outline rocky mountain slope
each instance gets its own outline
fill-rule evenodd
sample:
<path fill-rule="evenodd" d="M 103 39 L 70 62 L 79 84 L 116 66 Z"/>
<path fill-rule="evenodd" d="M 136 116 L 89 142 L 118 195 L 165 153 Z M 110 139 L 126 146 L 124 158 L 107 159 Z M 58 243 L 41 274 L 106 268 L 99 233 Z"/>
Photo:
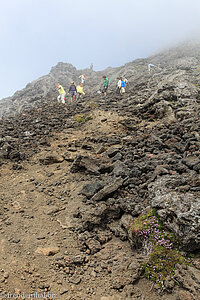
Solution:
<path fill-rule="evenodd" d="M 136 60 L 119 68 L 109 68 L 101 72 L 86 70 L 78 71 L 72 65 L 60 63 L 51 70 L 50 74 L 31 83 L 23 90 L 15 93 L 13 97 L 3 100 L 1 104 L 0 137 L 0 195 L 2 203 L 0 214 L 1 252 L 1 271 L 0 292 L 4 295 L 11 293 L 55 293 L 58 299 L 173 299 L 198 299 L 200 295 L 200 208 L 200 64 L 199 45 L 189 44 L 153 56 L 147 59 Z M 156 273 L 152 270 L 149 280 L 145 279 L 144 263 L 150 263 L 149 256 L 152 252 L 153 242 L 147 239 L 147 231 L 142 239 L 137 238 L 135 227 L 140 221 L 141 212 L 145 221 L 159 219 L 166 231 L 175 237 L 176 243 L 171 237 L 170 242 L 175 243 L 182 260 L 176 260 L 173 274 L 165 274 L 165 280 L 160 280 L 152 276 L 162 275 L 162 267 Z M 55 85 L 58 81 L 65 87 L 69 86 L 71 80 L 78 81 L 78 76 L 84 72 L 88 78 L 85 89 L 87 93 L 85 98 L 74 104 L 57 104 Z M 115 94 L 116 77 L 120 75 L 129 79 L 126 95 L 121 96 Z M 103 73 L 110 77 L 110 88 L 107 97 L 97 94 L 102 82 Z M 162 240 L 156 239 L 159 251 L 167 241 L 162 232 Z M 148 74 L 147 67 L 148 61 L 157 65 L 152 74 Z M 182 258 L 188 253 L 193 253 L 193 260 L 185 264 Z M 175 249 L 166 252 L 168 265 Z M 147 214 L 154 210 L 156 215 L 145 220 Z M 159 237 L 158 228 L 153 233 Z M 156 259 L 154 269 L 158 268 Z"/>
<path fill-rule="evenodd" d="M 0 118 L 4 115 L 13 114 L 20 112 L 27 108 L 33 107 L 39 103 L 42 102 L 44 97 L 51 99 L 55 98 L 57 96 L 56 87 L 56 82 L 62 84 L 67 91 L 73 79 L 77 85 L 80 81 L 79 76 L 82 74 L 86 74 L 87 78 L 86 92 L 90 94 L 94 94 L 101 89 L 103 80 L 102 77 L 104 75 L 108 76 L 110 80 L 110 90 L 115 90 L 116 84 L 116 78 L 120 76 L 124 76 L 129 79 L 130 86 L 133 87 L 138 84 L 146 83 L 149 79 L 147 72 L 147 67 L 148 63 L 153 63 L 158 67 L 157 69 L 156 76 L 151 83 L 150 90 L 151 93 L 156 90 L 158 84 L 162 77 L 162 82 L 181 80 L 182 84 L 181 89 L 184 89 L 183 82 L 190 82 L 193 84 L 199 84 L 199 63 L 200 43 L 195 42 L 183 45 L 160 53 L 146 59 L 138 59 L 129 63 L 128 63 L 121 67 L 115 68 L 110 67 L 103 71 L 97 72 L 90 69 L 78 70 L 70 64 L 61 62 L 51 69 L 50 73 L 30 83 L 23 89 L 17 92 L 11 97 L 6 98 L 0 101 Z M 153 88 L 156 83 L 155 89 Z"/>

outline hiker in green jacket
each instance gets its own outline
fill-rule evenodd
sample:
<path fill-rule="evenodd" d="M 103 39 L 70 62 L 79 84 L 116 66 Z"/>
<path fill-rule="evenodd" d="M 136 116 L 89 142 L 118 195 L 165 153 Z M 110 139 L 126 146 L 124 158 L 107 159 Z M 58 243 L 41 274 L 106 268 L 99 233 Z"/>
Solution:
<path fill-rule="evenodd" d="M 109 79 L 105 76 L 103 76 L 104 80 L 104 83 L 103 92 L 105 96 L 107 95 L 107 91 L 109 82 Z"/>

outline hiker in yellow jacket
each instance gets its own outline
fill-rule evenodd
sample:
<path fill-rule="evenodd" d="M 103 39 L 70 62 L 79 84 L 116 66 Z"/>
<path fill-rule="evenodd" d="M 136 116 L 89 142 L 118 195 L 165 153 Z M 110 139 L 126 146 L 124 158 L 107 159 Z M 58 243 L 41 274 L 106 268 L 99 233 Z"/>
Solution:
<path fill-rule="evenodd" d="M 63 87 L 59 84 L 58 85 L 57 83 L 56 88 L 58 91 L 60 95 L 57 97 L 58 102 L 65 103 L 66 93 Z"/>
<path fill-rule="evenodd" d="M 77 90 L 78 98 L 83 97 L 81 96 L 85 95 L 84 91 L 83 90 L 83 84 L 81 83 L 77 86 Z"/>

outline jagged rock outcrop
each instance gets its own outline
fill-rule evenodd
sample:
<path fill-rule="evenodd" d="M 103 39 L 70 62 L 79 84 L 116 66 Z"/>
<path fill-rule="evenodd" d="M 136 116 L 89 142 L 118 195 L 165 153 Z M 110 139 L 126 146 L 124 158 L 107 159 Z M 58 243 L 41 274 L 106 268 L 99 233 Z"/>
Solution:
<path fill-rule="evenodd" d="M 56 66 L 52 68 L 49 74 L 41 77 L 28 84 L 25 88 L 15 93 L 12 97 L 6 98 L 0 101 L 0 118 L 4 115 L 13 114 L 20 112 L 27 108 L 33 107 L 42 102 L 45 96 L 50 101 L 56 101 L 57 94 L 55 86 L 57 82 L 61 83 L 67 91 L 72 80 L 77 84 L 79 83 L 79 76 L 84 73 L 87 77 L 86 85 L 85 89 L 87 93 L 94 94 L 102 88 L 103 81 L 102 77 L 104 74 L 110 78 L 110 90 L 116 90 L 116 78 L 120 76 L 125 76 L 129 81 L 129 86 L 135 93 L 128 98 L 126 107 L 129 107 L 130 102 L 137 101 L 135 102 L 144 104 L 147 99 L 152 104 L 158 102 L 158 98 L 169 101 L 176 101 L 184 99 L 191 99 L 195 100 L 195 96 L 197 92 L 195 84 L 199 85 L 199 51 L 200 47 L 199 43 L 189 43 L 152 56 L 146 59 L 138 59 L 132 62 L 128 63 L 121 67 L 113 68 L 110 67 L 103 71 L 96 72 L 91 69 L 77 70 L 72 64 L 59 62 Z M 147 71 L 147 66 L 149 62 L 154 63 L 156 72 L 150 77 Z M 182 106 L 186 104 L 184 102 Z"/>

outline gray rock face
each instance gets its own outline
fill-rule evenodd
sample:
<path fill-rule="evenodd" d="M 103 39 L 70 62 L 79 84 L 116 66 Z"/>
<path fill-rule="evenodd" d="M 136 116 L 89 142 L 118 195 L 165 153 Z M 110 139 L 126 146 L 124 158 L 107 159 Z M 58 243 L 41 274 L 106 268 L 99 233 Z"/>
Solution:
<path fill-rule="evenodd" d="M 86 93 L 95 94 L 102 89 L 103 81 L 102 75 L 108 76 L 110 81 L 109 86 L 109 91 L 116 91 L 117 77 L 125 77 L 129 79 L 128 87 L 133 86 L 137 88 L 148 83 L 148 88 L 141 94 L 143 105 L 147 99 L 149 101 L 144 105 L 149 105 L 149 102 L 154 104 L 158 102 L 158 98 L 163 100 L 182 101 L 183 98 L 189 97 L 194 99 L 197 94 L 197 88 L 194 84 L 198 81 L 199 53 L 200 46 L 198 43 L 194 44 L 190 43 L 150 57 L 146 59 L 135 60 L 120 67 L 114 68 L 110 67 L 103 71 L 96 72 L 91 69 L 77 70 L 72 64 L 60 62 L 52 68 L 49 74 L 41 77 L 27 84 L 25 88 L 17 92 L 11 97 L 6 98 L 0 101 L 0 118 L 3 116 L 13 115 L 28 108 L 34 107 L 46 99 L 49 101 L 56 101 L 57 95 L 56 84 L 61 83 L 67 92 L 72 81 L 75 81 L 75 84 L 79 84 L 80 80 L 79 76 L 84 73 L 87 77 L 85 89 Z M 153 74 L 153 78 L 147 73 L 147 66 L 149 62 L 155 64 L 156 68 L 156 74 Z M 192 70 L 196 78 L 191 74 L 190 83 L 185 72 Z M 131 97 L 130 102 L 134 99 L 137 93 Z"/>
<path fill-rule="evenodd" d="M 93 201 L 100 201 L 107 197 L 120 188 L 123 184 L 123 179 L 120 177 L 114 181 L 112 181 L 114 182 L 107 185 L 93 196 L 91 199 Z"/>
<path fill-rule="evenodd" d="M 182 193 L 178 192 L 174 187 L 177 186 L 177 176 L 166 176 L 157 179 L 156 181 L 148 186 L 149 191 L 151 199 L 151 203 L 152 207 L 157 209 L 159 215 L 165 226 L 175 233 L 179 239 L 184 250 L 195 250 L 200 249 L 200 199 L 199 195 L 190 192 Z"/>
<path fill-rule="evenodd" d="M 81 193 L 87 197 L 88 198 L 90 198 L 101 189 L 103 188 L 103 187 L 102 183 L 98 180 L 93 183 L 87 184 L 86 183 L 83 187 Z"/>

